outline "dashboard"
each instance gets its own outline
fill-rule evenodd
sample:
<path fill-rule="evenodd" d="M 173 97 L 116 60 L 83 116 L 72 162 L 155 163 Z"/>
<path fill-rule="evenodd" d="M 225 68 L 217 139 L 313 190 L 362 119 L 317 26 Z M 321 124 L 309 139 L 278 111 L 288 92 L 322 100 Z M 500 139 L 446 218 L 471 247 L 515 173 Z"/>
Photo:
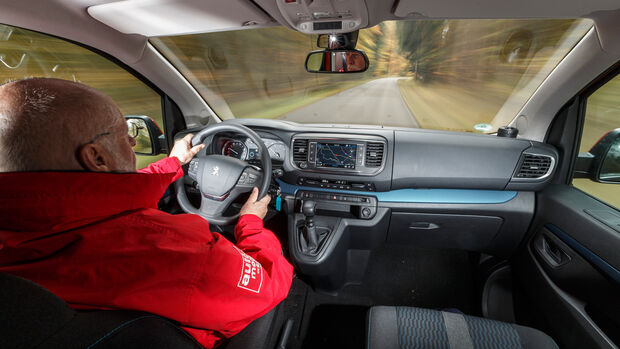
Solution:
<path fill-rule="evenodd" d="M 303 125 L 275 120 L 255 119 L 228 120 L 254 129 L 264 142 L 275 169 L 283 170 L 281 181 L 294 186 L 316 187 L 330 189 L 385 192 L 392 190 L 420 188 L 455 189 L 519 190 L 536 191 L 541 189 L 550 181 L 558 157 L 556 149 L 545 144 L 527 140 L 466 133 L 413 129 L 360 127 L 356 128 L 328 127 L 324 125 Z M 211 144 L 211 153 L 234 157 L 255 165 L 259 164 L 259 147 L 245 136 L 230 134 L 221 134 L 216 136 Z"/>
<path fill-rule="evenodd" d="M 304 125 L 278 120 L 254 119 L 239 119 L 226 121 L 241 124 L 253 130 L 264 142 L 272 161 L 273 171 L 270 193 L 275 210 L 285 213 L 289 251 L 299 270 L 304 274 L 328 276 L 317 280 L 315 287 L 333 290 L 350 281 L 342 278 L 366 262 L 348 263 L 352 251 L 371 250 L 385 243 L 427 247 L 454 248 L 503 256 L 511 256 L 526 232 L 535 208 L 535 192 L 543 189 L 552 179 L 559 156 L 555 148 L 547 144 L 521 139 L 466 133 L 402 128 L 330 125 Z M 234 157 L 254 166 L 260 166 L 258 146 L 245 136 L 223 133 L 215 136 L 209 148 L 210 153 Z M 316 226 L 329 230 L 317 254 L 308 253 L 303 247 L 304 236 L 300 228 L 305 224 L 304 203 L 314 204 Z M 198 131 L 194 128 L 178 135 Z"/>

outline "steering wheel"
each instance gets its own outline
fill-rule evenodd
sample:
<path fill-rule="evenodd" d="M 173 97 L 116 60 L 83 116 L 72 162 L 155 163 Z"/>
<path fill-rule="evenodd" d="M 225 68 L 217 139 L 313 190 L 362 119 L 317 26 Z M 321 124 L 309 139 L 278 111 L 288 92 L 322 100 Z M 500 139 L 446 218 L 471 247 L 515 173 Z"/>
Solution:
<path fill-rule="evenodd" d="M 262 167 L 262 171 L 243 161 L 235 158 L 222 155 L 197 155 L 190 161 L 187 176 L 197 182 L 201 195 L 201 202 L 199 208 L 194 207 L 188 199 L 185 191 L 183 178 L 178 179 L 175 183 L 178 201 L 182 209 L 186 212 L 200 215 L 213 224 L 222 225 L 230 225 L 240 217 L 238 213 L 232 216 L 223 216 L 224 212 L 239 195 L 250 191 L 257 185 L 259 189 L 259 200 L 267 194 L 271 180 L 272 169 L 270 156 L 266 147 L 261 138 L 252 130 L 242 125 L 229 123 L 219 123 L 207 127 L 195 134 L 190 145 L 194 146 L 204 142 L 207 137 L 224 132 L 233 132 L 249 137 L 259 148 L 259 154 Z"/>

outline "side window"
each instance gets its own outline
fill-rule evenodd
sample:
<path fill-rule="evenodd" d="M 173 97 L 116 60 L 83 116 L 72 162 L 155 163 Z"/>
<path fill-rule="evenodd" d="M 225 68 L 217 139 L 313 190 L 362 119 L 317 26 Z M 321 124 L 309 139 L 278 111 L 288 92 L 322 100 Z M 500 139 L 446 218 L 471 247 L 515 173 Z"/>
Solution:
<path fill-rule="evenodd" d="M 19 28 L 0 24 L 0 83 L 30 77 L 50 77 L 79 82 L 94 88 L 111 97 L 117 103 L 123 115 L 148 115 L 163 129 L 161 102 L 161 96 L 127 71 L 103 57 L 87 49 L 61 39 Z M 138 156 L 137 167 L 141 168 L 166 155 L 158 156 Z"/>
<path fill-rule="evenodd" d="M 576 169 L 572 183 L 577 188 L 615 207 L 620 209 L 620 75 L 616 75 L 613 79 L 608 81 L 589 96 L 586 101 L 585 116 L 578 158 L 576 164 Z"/>

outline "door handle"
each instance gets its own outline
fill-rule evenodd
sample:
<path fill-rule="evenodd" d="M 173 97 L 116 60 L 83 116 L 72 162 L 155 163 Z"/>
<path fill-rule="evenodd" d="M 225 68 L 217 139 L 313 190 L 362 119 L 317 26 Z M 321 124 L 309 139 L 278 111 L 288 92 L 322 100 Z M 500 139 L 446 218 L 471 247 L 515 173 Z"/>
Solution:
<path fill-rule="evenodd" d="M 540 256 L 550 265 L 553 267 L 558 267 L 570 262 L 571 259 L 569 255 L 564 252 L 564 250 L 553 241 L 547 238 L 545 235 L 541 234 L 536 239 L 535 245 L 535 249 Z"/>
<path fill-rule="evenodd" d="M 429 230 L 438 229 L 439 225 L 429 222 L 413 222 L 409 224 L 409 229 L 420 230 Z"/>

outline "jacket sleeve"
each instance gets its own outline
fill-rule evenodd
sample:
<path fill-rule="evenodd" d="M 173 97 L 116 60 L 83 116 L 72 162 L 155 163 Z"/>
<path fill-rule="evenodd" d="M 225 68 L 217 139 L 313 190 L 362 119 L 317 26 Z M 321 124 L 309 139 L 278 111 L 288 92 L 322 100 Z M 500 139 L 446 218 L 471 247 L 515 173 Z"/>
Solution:
<path fill-rule="evenodd" d="M 184 173 L 179 161 L 176 157 L 167 157 L 150 164 L 146 167 L 137 171 L 139 173 L 150 174 L 176 173 L 172 180 L 173 182 L 182 177 Z"/>
<path fill-rule="evenodd" d="M 239 332 L 252 321 L 267 313 L 287 296 L 292 280 L 293 268 L 281 253 L 281 245 L 274 233 L 264 228 L 262 220 L 254 215 L 245 215 L 240 218 L 235 230 L 237 241 L 236 246 L 215 232 L 214 240 L 210 245 L 210 252 L 206 253 L 200 285 L 192 297 L 190 306 L 189 325 L 213 330 L 225 337 L 229 337 Z M 211 316 L 203 316 L 207 311 Z"/>

